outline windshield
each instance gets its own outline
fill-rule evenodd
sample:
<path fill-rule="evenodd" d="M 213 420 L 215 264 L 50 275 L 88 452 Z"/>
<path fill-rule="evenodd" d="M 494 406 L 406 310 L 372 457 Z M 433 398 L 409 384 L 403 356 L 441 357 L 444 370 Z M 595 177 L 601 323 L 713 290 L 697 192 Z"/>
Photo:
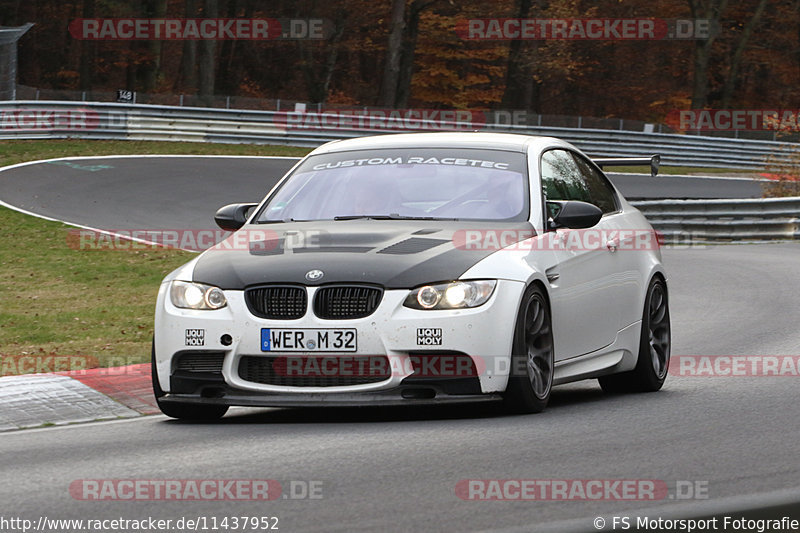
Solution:
<path fill-rule="evenodd" d="M 366 217 L 373 218 L 420 218 L 524 221 L 528 219 L 528 197 L 526 159 L 523 153 L 492 150 L 436 149 L 389 149 L 325 154 L 311 157 L 302 164 L 269 200 L 257 219 L 262 222 L 313 220 L 331 220 Z"/>

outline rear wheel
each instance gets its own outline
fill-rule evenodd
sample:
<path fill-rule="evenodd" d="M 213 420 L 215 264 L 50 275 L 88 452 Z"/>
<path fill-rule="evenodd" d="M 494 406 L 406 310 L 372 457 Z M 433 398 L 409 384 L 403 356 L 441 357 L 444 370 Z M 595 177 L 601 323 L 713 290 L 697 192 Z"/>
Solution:
<path fill-rule="evenodd" d="M 637 392 L 651 392 L 659 390 L 667 378 L 671 344 L 671 332 L 667 290 L 664 281 L 659 278 L 654 278 L 649 285 L 643 313 L 639 351 L 637 365 L 633 371 L 599 378 L 600 385 L 605 392 L 612 393 Z"/>
<path fill-rule="evenodd" d="M 511 360 L 511 373 L 504 399 L 507 407 L 514 412 L 529 413 L 542 412 L 548 403 L 553 382 L 554 362 L 554 354 L 551 318 L 548 302 L 543 290 L 537 285 L 532 285 L 525 292 L 517 318 Z"/>
<path fill-rule="evenodd" d="M 210 405 L 168 402 L 164 402 L 160 399 L 167 394 L 161 389 L 156 371 L 155 350 L 153 342 L 151 353 L 151 376 L 154 395 L 158 406 L 162 413 L 172 418 L 201 421 L 205 420 L 209 421 L 221 418 L 228 411 L 228 406 L 222 405 Z"/>

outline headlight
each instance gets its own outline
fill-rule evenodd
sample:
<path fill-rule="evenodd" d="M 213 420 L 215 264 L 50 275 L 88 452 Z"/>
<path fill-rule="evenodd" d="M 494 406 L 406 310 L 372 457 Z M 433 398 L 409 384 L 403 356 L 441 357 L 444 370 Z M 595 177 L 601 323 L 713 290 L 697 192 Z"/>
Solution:
<path fill-rule="evenodd" d="M 227 305 L 227 301 L 222 290 L 213 286 L 197 283 L 181 281 L 173 281 L 170 288 L 170 298 L 173 305 L 179 308 L 202 310 L 213 310 L 222 308 Z"/>
<path fill-rule="evenodd" d="M 497 282 L 493 280 L 482 280 L 478 281 L 457 281 L 449 283 L 422 286 L 412 290 L 404 302 L 404 306 L 421 310 L 470 308 L 477 307 L 485 303 L 492 295 Z"/>

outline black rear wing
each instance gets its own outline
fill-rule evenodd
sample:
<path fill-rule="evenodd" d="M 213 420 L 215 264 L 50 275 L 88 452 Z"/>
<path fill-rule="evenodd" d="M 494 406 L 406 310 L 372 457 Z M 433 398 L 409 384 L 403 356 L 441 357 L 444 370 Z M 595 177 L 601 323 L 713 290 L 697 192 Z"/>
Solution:
<path fill-rule="evenodd" d="M 649 157 L 627 158 L 593 158 L 592 161 L 600 167 L 602 168 L 606 166 L 650 166 L 651 172 L 651 176 L 655 176 L 658 174 L 660 162 L 660 155 L 656 154 Z"/>

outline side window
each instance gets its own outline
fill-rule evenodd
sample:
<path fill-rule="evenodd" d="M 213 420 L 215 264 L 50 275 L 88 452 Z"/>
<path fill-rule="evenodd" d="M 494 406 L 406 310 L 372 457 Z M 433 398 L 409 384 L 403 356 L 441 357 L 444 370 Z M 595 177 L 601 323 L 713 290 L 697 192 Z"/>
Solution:
<path fill-rule="evenodd" d="M 615 191 L 605 176 L 598 171 L 586 160 L 582 156 L 573 153 L 572 155 L 578 166 L 588 188 L 589 198 L 589 202 L 597 206 L 605 213 L 611 213 L 618 210 Z"/>
<path fill-rule="evenodd" d="M 587 184 L 575 160 L 569 151 L 556 149 L 543 153 L 541 161 L 541 173 L 544 192 L 547 200 L 551 201 L 556 200 L 575 200 L 590 202 L 590 192 Z"/>

